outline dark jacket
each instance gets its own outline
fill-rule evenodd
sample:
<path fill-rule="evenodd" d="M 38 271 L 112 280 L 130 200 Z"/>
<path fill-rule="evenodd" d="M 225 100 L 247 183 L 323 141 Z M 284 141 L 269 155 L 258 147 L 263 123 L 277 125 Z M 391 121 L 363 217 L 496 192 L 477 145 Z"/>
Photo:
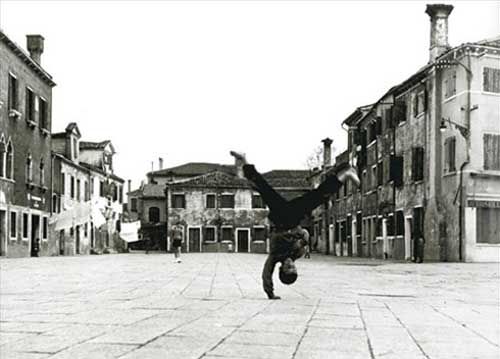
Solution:
<path fill-rule="evenodd" d="M 305 251 L 305 245 L 307 244 L 309 235 L 307 231 L 299 227 L 288 231 L 272 232 L 270 239 L 270 252 L 264 266 L 262 274 L 263 286 L 265 292 L 270 298 L 274 296 L 274 289 L 272 277 L 276 264 L 290 258 L 294 261 L 304 255 Z"/>

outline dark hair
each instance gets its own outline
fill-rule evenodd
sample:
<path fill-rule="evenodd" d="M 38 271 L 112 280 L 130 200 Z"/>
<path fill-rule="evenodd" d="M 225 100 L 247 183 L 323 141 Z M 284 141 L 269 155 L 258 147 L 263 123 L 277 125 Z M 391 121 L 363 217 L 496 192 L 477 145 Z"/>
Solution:
<path fill-rule="evenodd" d="M 279 277 L 280 281 L 284 284 L 289 285 L 295 282 L 296 281 L 298 276 L 296 272 L 295 271 L 291 272 L 286 272 L 280 267 L 279 273 Z"/>

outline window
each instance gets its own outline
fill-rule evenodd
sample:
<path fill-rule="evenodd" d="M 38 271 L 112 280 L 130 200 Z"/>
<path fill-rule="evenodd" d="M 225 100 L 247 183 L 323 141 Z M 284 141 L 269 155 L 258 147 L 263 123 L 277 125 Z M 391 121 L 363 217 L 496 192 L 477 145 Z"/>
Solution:
<path fill-rule="evenodd" d="M 43 157 L 40 162 L 40 166 L 39 168 L 40 172 L 40 176 L 39 181 L 41 187 L 43 187 L 45 184 L 45 175 L 44 166 L 44 162 Z"/>
<path fill-rule="evenodd" d="M 136 212 L 137 212 L 137 198 L 131 198 L 131 211 Z"/>
<path fill-rule="evenodd" d="M 65 195 L 66 194 L 65 189 L 65 174 L 63 173 L 61 173 L 61 189 L 62 195 Z"/>
<path fill-rule="evenodd" d="M 222 241 L 233 241 L 233 228 L 231 227 L 223 227 L 222 230 Z"/>
<path fill-rule="evenodd" d="M 477 242 L 480 243 L 496 244 L 500 244 L 500 208 L 477 208 Z"/>
<path fill-rule="evenodd" d="M 153 223 L 157 223 L 160 222 L 160 209 L 157 207 L 150 207 L 148 211 L 149 222 Z"/>
<path fill-rule="evenodd" d="M 382 235 L 382 217 L 378 217 L 377 219 L 376 217 L 376 237 L 381 237 Z"/>
<path fill-rule="evenodd" d="M 6 162 L 6 178 L 13 179 L 14 158 L 12 142 L 10 140 L 7 145 Z"/>
<path fill-rule="evenodd" d="M 404 215 L 403 211 L 397 211 L 396 214 L 396 235 L 401 236 L 405 235 L 404 234 Z"/>
<path fill-rule="evenodd" d="M 413 107 L 413 116 L 416 117 L 418 116 L 427 110 L 426 108 L 427 106 L 426 101 L 427 95 L 426 97 L 426 92 L 427 91 L 423 90 L 415 94 L 414 98 Z"/>
<path fill-rule="evenodd" d="M 215 228 L 213 227 L 205 227 L 204 240 L 206 242 L 214 242 L 216 241 L 215 234 Z"/>
<path fill-rule="evenodd" d="M 234 208 L 235 204 L 234 199 L 234 195 L 232 194 L 223 194 L 225 195 L 221 195 L 221 204 L 220 208 Z"/>
<path fill-rule="evenodd" d="M 376 127 L 376 121 L 372 121 L 368 126 L 367 133 L 367 142 L 370 143 L 376 139 L 377 132 Z"/>
<path fill-rule="evenodd" d="M 90 199 L 89 192 L 89 184 L 85 179 L 84 184 L 84 200 L 87 201 Z"/>
<path fill-rule="evenodd" d="M 261 227 L 255 227 L 254 229 L 254 233 L 253 240 L 256 241 L 265 241 L 266 239 L 266 233 L 265 228 Z"/>
<path fill-rule="evenodd" d="M 16 238 L 17 236 L 17 213 L 15 212 L 10 212 L 10 237 L 12 238 Z"/>
<path fill-rule="evenodd" d="M 377 174 L 377 165 L 373 165 L 372 168 L 370 180 L 370 189 L 372 189 L 376 188 Z"/>
<path fill-rule="evenodd" d="M 216 200 L 216 196 L 213 194 L 207 194 L 206 197 L 206 208 L 215 208 Z"/>
<path fill-rule="evenodd" d="M 183 194 L 173 194 L 172 199 L 172 208 L 185 208 L 185 195 Z"/>
<path fill-rule="evenodd" d="M 483 70 L 483 91 L 488 92 L 496 93 L 500 93 L 500 69 L 494 68 L 485 67 Z"/>
<path fill-rule="evenodd" d="M 118 201 L 118 192 L 117 185 L 114 183 L 111 184 L 111 189 L 113 201 Z"/>
<path fill-rule="evenodd" d="M 74 236 L 74 227 L 71 227 L 70 230 L 70 235 L 71 237 Z"/>
<path fill-rule="evenodd" d="M 384 182 L 383 179 L 383 175 L 384 171 L 383 166 L 383 162 L 379 162 L 377 166 L 377 184 L 378 186 L 382 186 Z"/>
<path fill-rule="evenodd" d="M 48 129 L 48 107 L 47 102 L 43 99 L 39 97 L 39 126 L 44 129 Z"/>
<path fill-rule="evenodd" d="M 417 147 L 412 149 L 412 177 L 414 181 L 418 181 L 423 180 L 424 176 L 424 151 L 423 147 Z"/>
<path fill-rule="evenodd" d="M 500 170 L 500 134 L 484 134 L 483 141 L 484 139 L 484 166 L 485 170 Z"/>
<path fill-rule="evenodd" d="M 43 217 L 42 226 L 42 239 L 46 240 L 48 237 L 48 219 L 47 217 Z"/>
<path fill-rule="evenodd" d="M 123 186 L 119 185 L 118 188 L 118 200 L 120 204 L 123 203 Z"/>
<path fill-rule="evenodd" d="M 80 179 L 77 179 L 76 184 L 76 198 L 79 202 L 81 198 L 81 183 Z"/>
<path fill-rule="evenodd" d="M 6 146 L 5 142 L 3 138 L 1 138 L 0 141 L 0 177 L 6 177 L 5 171 L 6 155 Z"/>
<path fill-rule="evenodd" d="M 393 120 L 395 125 L 402 123 L 406 121 L 407 111 L 406 101 L 403 99 L 398 99 L 392 109 L 392 114 Z"/>
<path fill-rule="evenodd" d="M 32 163 L 32 159 L 31 154 L 29 154 L 26 161 L 26 168 L 25 172 L 26 178 L 26 182 L 29 183 L 33 182 L 33 178 Z"/>
<path fill-rule="evenodd" d="M 35 96 L 32 90 L 28 88 L 26 88 L 25 109 L 25 117 L 27 121 L 35 122 Z"/>
<path fill-rule="evenodd" d="M 95 178 L 92 177 L 90 181 L 90 195 L 92 196 L 94 194 L 95 184 Z"/>
<path fill-rule="evenodd" d="M 100 181 L 99 194 L 100 197 L 104 197 L 104 181 Z"/>
<path fill-rule="evenodd" d="M 445 78 L 443 88 L 444 86 L 444 93 L 445 99 L 450 97 L 456 94 L 456 71 L 453 71 L 448 73 L 447 77 Z"/>
<path fill-rule="evenodd" d="M 88 223 L 85 223 L 84 226 L 84 237 L 88 237 Z"/>
<path fill-rule="evenodd" d="M 445 140 L 445 172 L 452 172 L 456 171 L 455 162 L 455 151 L 456 141 L 455 137 L 452 137 Z"/>
<path fill-rule="evenodd" d="M 18 89 L 17 78 L 11 74 L 9 74 L 9 88 L 8 103 L 8 107 L 9 109 L 18 110 Z"/>
<path fill-rule="evenodd" d="M 73 200 L 75 197 L 75 180 L 73 176 L 70 176 L 70 196 Z"/>
<path fill-rule="evenodd" d="M 29 216 L 27 213 L 23 213 L 22 220 L 23 218 L 22 227 L 22 235 L 23 239 L 27 239 L 28 237 L 28 226 Z"/>
<path fill-rule="evenodd" d="M 383 120 L 381 116 L 377 116 L 375 123 L 375 125 L 376 135 L 380 135 L 382 134 L 383 126 Z"/>

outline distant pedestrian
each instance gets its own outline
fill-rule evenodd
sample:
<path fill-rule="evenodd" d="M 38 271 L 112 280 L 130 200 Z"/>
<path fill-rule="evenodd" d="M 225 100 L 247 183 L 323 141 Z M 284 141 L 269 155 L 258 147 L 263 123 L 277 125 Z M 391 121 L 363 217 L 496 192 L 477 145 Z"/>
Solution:
<path fill-rule="evenodd" d="M 289 285 L 295 282 L 298 276 L 294 261 L 304 255 L 306 243 L 309 239 L 309 233 L 300 227 L 300 222 L 314 209 L 329 199 L 332 194 L 337 192 L 346 181 L 351 181 L 358 187 L 360 181 L 354 168 L 347 163 L 340 165 L 336 170 L 328 173 L 325 180 L 316 188 L 295 199 L 288 201 L 272 188 L 254 166 L 248 163 L 244 154 L 232 151 L 229 153 L 243 165 L 244 176 L 251 182 L 269 208 L 268 217 L 273 224 L 271 234 L 270 249 L 268 257 L 264 265 L 262 276 L 264 290 L 270 300 L 281 299 L 274 294 L 272 277 L 275 266 L 280 262 L 279 275 L 281 283 Z"/>
<path fill-rule="evenodd" d="M 174 254 L 174 261 L 178 263 L 181 263 L 180 254 L 183 241 L 183 233 L 182 228 L 179 223 L 172 226 L 171 234 L 172 242 L 172 246 Z"/>
<path fill-rule="evenodd" d="M 304 239 L 306 243 L 305 246 L 305 251 L 304 258 L 310 259 L 311 258 L 310 254 L 311 250 L 311 241 L 310 236 L 307 230 L 305 229 L 303 229 L 304 237 L 305 237 Z"/>
<path fill-rule="evenodd" d="M 424 260 L 424 253 L 425 239 L 423 234 L 422 231 L 418 231 L 417 234 L 415 241 L 415 251 L 414 249 L 415 255 L 415 262 L 418 263 L 422 263 Z"/>

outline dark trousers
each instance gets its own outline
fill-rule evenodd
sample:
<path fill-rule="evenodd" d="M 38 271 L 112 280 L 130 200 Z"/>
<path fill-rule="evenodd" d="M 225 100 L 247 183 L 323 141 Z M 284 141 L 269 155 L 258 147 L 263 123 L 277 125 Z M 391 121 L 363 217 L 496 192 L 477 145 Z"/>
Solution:
<path fill-rule="evenodd" d="M 338 191 L 343 183 L 339 181 L 335 173 L 329 176 L 315 189 L 307 192 L 303 195 L 292 200 L 288 201 L 275 191 L 257 170 L 253 165 L 244 165 L 243 169 L 245 177 L 252 182 L 266 204 L 269 208 L 269 218 L 278 229 L 289 229 L 299 225 L 302 219 L 314 209 L 326 201 L 330 195 Z"/>

